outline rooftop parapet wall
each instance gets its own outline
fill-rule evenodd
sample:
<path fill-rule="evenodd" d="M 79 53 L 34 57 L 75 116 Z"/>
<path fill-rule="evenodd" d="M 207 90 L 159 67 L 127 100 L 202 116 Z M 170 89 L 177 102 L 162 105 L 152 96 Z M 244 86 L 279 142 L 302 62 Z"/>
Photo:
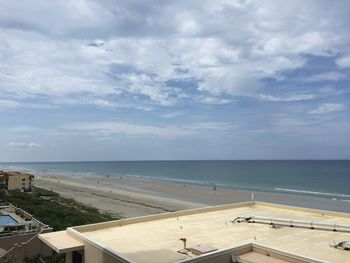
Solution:
<path fill-rule="evenodd" d="M 299 263 L 328 263 L 328 262 L 306 257 L 301 256 L 289 253 L 285 251 L 275 249 L 270 247 L 255 243 L 251 243 L 235 247 L 233 247 L 206 254 L 192 258 L 187 259 L 176 262 L 177 263 L 219 263 L 232 263 L 234 258 L 240 258 L 240 256 L 253 252 L 262 256 L 267 256 L 272 259 L 279 260 L 278 262 Z M 244 259 L 239 259 L 242 260 L 236 262 L 245 262 Z M 276 262 L 275 260 L 271 262 Z"/>
<path fill-rule="evenodd" d="M 100 230 L 106 228 L 118 226 L 123 226 L 133 224 L 141 223 L 155 220 L 159 220 L 169 218 L 184 216 L 201 213 L 212 212 L 229 209 L 243 207 L 254 206 L 256 202 L 252 201 L 251 202 L 247 202 L 231 204 L 226 205 L 214 206 L 185 210 L 174 212 L 165 213 L 154 215 L 138 217 L 126 219 L 119 220 L 115 220 L 107 222 L 86 225 L 73 227 L 67 229 L 68 231 L 72 229 L 73 230 L 83 233 L 83 232 Z"/>
<path fill-rule="evenodd" d="M 350 214 L 345 213 L 314 209 L 297 207 L 263 202 L 253 201 L 246 202 L 224 205 L 206 207 L 180 211 L 174 212 L 165 213 L 154 215 L 131 218 L 100 223 L 80 226 L 69 228 L 81 233 L 89 231 L 94 231 L 106 228 L 146 222 L 155 220 L 159 220 L 168 218 L 184 216 L 201 213 L 212 212 L 229 209 L 243 207 L 255 207 L 253 206 L 267 207 L 299 212 L 311 214 L 314 216 L 318 216 L 323 218 L 328 217 L 338 217 L 346 219 L 350 219 Z"/>
<path fill-rule="evenodd" d="M 178 238 L 186 238 L 188 248 L 195 248 L 202 243 L 218 250 L 204 255 L 192 255 L 192 260 L 182 262 L 203 262 L 196 259 L 202 257 L 205 263 L 218 262 L 211 260 L 217 257 L 230 260 L 229 250 L 247 244 L 259 244 L 271 249 L 265 255 L 273 253 L 273 249 L 283 256 L 296 256 L 298 260 L 285 262 L 329 262 L 350 263 L 350 255 L 348 251 L 343 251 L 330 246 L 334 242 L 340 242 L 349 238 L 349 233 L 345 231 L 332 231 L 318 227 L 335 222 L 341 225 L 350 224 L 350 214 L 303 208 L 252 201 L 248 202 L 181 211 L 88 225 L 68 228 L 66 234 L 76 239 L 84 244 L 84 248 L 89 247 L 104 254 L 118 262 L 138 262 L 147 263 L 151 262 L 164 263 L 161 257 L 165 257 L 168 262 L 180 262 L 187 258 L 178 251 L 183 250 L 183 245 Z M 51 247 L 61 245 L 60 240 L 53 241 L 50 236 L 43 234 L 40 238 Z M 247 222 L 235 222 L 236 217 L 241 218 L 254 218 L 261 220 L 255 223 Z M 279 227 L 272 227 L 269 223 L 271 218 L 281 225 Z M 297 225 L 291 227 L 287 224 L 280 224 L 293 220 Z M 258 251 L 255 246 L 253 253 L 261 254 L 265 250 Z M 309 227 L 309 222 L 317 222 L 314 228 Z M 221 262 L 231 262 L 226 260 Z M 94 261 L 85 261 L 89 263 Z"/>
<path fill-rule="evenodd" d="M 254 201 L 254 204 L 257 206 L 274 208 L 287 210 L 292 211 L 300 212 L 309 213 L 313 214 L 315 216 L 326 217 L 324 216 L 335 217 L 342 217 L 345 219 L 350 219 L 350 214 L 348 213 L 336 212 L 332 211 L 315 209 L 292 206 L 278 204 L 263 202 L 258 201 Z"/>

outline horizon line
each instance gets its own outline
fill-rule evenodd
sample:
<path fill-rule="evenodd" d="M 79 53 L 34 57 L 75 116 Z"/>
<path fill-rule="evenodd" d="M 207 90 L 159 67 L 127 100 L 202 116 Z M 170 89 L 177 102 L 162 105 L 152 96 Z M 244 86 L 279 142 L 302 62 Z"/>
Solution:
<path fill-rule="evenodd" d="M 2 163 L 67 163 L 88 162 L 173 162 L 177 162 L 206 161 L 350 161 L 350 159 L 149 159 L 151 160 L 143 159 L 139 159 L 135 160 L 64 160 L 56 161 L 58 160 L 52 161 L 0 161 L 0 165 Z"/>

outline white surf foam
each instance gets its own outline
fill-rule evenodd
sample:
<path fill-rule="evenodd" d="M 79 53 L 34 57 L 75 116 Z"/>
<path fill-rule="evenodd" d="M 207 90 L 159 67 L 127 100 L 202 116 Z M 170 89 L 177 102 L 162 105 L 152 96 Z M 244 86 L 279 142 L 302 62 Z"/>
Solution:
<path fill-rule="evenodd" d="M 325 196 L 337 197 L 350 198 L 350 195 L 343 194 L 331 193 L 325 192 L 309 191 L 293 189 L 283 188 L 273 188 L 277 191 L 291 192 L 296 193 L 309 194 Z"/>

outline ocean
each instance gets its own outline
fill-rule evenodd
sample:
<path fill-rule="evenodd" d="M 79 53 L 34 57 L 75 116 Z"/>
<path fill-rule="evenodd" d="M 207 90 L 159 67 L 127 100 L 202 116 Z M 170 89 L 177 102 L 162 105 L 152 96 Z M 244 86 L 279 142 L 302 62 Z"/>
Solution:
<path fill-rule="evenodd" d="M 157 180 L 165 180 L 191 184 L 208 185 L 217 185 L 217 187 L 224 187 L 251 191 L 274 192 L 315 196 L 350 201 L 350 160 L 329 160 L 301 161 L 296 161 L 117 161 L 95 162 L 47 162 L 25 163 L 0 163 L 0 169 L 7 170 L 16 170 L 27 171 L 36 174 L 38 173 L 72 175 L 74 173 L 75 177 L 84 176 L 115 176 L 122 177 L 126 176 Z"/>

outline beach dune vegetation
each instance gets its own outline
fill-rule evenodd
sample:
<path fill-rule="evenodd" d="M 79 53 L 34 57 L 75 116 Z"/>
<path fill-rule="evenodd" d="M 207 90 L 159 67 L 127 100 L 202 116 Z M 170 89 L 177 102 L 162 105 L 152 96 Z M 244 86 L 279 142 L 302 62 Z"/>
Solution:
<path fill-rule="evenodd" d="M 40 188 L 34 187 L 32 193 L 27 193 L 16 191 L 9 191 L 7 192 L 2 190 L 0 193 L 0 200 L 5 203 L 8 202 L 26 211 L 31 214 L 37 219 L 53 228 L 54 231 L 64 230 L 68 227 L 87 224 L 109 221 L 110 220 L 119 219 L 105 213 L 101 213 L 98 209 L 79 203 L 72 199 L 65 198 L 54 192 Z"/>

